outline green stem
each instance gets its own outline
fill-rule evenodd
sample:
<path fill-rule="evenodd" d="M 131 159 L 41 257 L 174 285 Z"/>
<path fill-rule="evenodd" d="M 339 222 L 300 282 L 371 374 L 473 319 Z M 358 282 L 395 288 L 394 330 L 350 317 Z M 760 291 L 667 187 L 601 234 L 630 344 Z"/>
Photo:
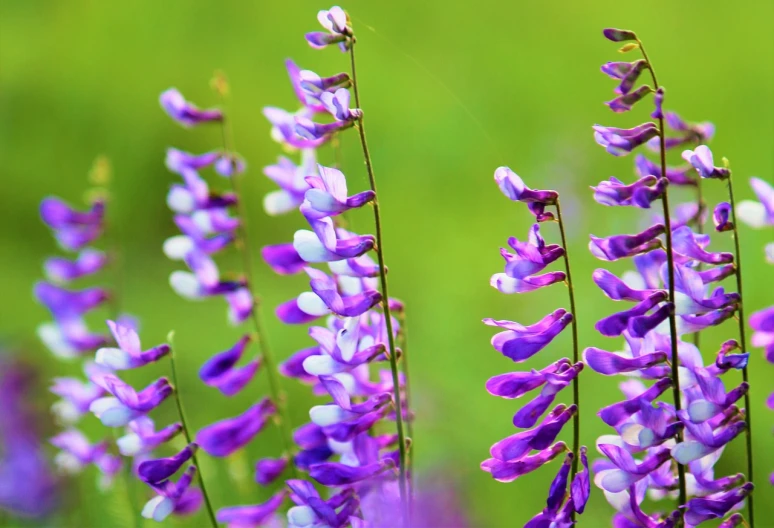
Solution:
<path fill-rule="evenodd" d="M 179 392 L 179 384 L 174 356 L 174 349 L 170 348 L 169 356 L 171 367 L 171 373 L 174 396 L 180 421 L 182 425 L 183 434 L 188 445 L 192 444 L 192 439 L 183 408 L 182 401 Z M 192 460 L 197 469 L 197 477 L 211 524 L 215 528 L 218 526 L 213 508 L 208 494 L 206 489 L 201 467 L 197 459 L 196 452 L 192 456 Z"/>
<path fill-rule="evenodd" d="M 400 325 L 398 332 L 399 347 L 401 351 L 401 363 L 405 381 L 405 405 L 409 413 L 412 408 L 411 403 L 412 402 L 409 364 L 409 360 L 407 352 L 408 336 L 405 308 L 396 313 L 396 317 Z M 413 499 L 414 487 L 414 463 L 416 456 L 414 447 L 413 416 L 409 416 L 407 423 L 407 434 L 412 443 L 410 451 L 408 454 L 408 468 L 409 490 L 410 497 Z M 408 505 L 413 506 L 413 500 Z"/>
<path fill-rule="evenodd" d="M 741 352 L 746 353 L 746 333 L 743 300 L 742 266 L 740 245 L 736 212 L 736 204 L 733 189 L 732 175 L 729 171 L 728 182 L 728 191 L 731 210 L 731 215 L 735 253 L 737 291 L 740 297 L 738 305 L 738 317 Z M 743 381 L 748 384 L 748 389 L 744 396 L 747 428 L 746 433 L 747 477 L 750 482 L 754 482 L 753 469 L 754 469 L 753 458 L 751 411 L 748 370 L 746 365 L 742 370 Z M 748 518 L 751 528 L 754 528 L 754 516 L 753 495 L 751 492 L 747 499 Z"/>
<path fill-rule="evenodd" d="M 672 234 L 670 210 L 667 187 L 662 196 L 662 205 L 664 218 L 667 260 L 669 301 L 674 308 L 675 302 L 674 257 L 672 242 Z M 673 309 L 669 317 L 671 349 L 671 371 L 673 386 L 673 397 L 676 414 L 681 410 L 681 396 L 679 378 L 679 363 L 676 315 Z M 659 130 L 660 148 L 660 163 L 662 177 L 666 177 L 667 166 L 666 161 L 665 132 L 664 117 L 657 118 Z M 685 505 L 687 501 L 687 492 L 685 470 L 685 466 L 676 461 L 678 474 L 679 494 L 679 506 Z M 658 90 L 659 86 L 654 69 L 641 41 L 637 39 L 638 43 L 644 59 L 647 63 L 654 85 L 654 89 Z M 679 429 L 675 439 L 679 443 L 683 442 L 683 431 Z M 684 524 L 682 517 L 683 509 L 678 509 L 681 513 L 680 525 Z"/>
<path fill-rule="evenodd" d="M 357 126 L 371 189 L 375 195 L 373 203 L 376 243 L 376 251 L 378 260 L 383 309 L 388 341 L 390 366 L 391 370 L 396 411 L 396 422 L 399 446 L 399 486 L 404 524 L 408 524 L 408 502 L 406 467 L 407 450 L 403 419 L 403 409 L 400 385 L 399 369 L 392 323 L 392 318 L 389 301 L 388 285 L 384 260 L 384 250 L 380 210 L 373 167 L 367 143 L 363 117 L 361 116 Z M 356 71 L 355 48 L 356 40 L 352 38 L 350 48 L 352 83 L 356 107 L 361 108 Z"/>
<path fill-rule="evenodd" d="M 579 363 L 579 347 L 577 317 L 574 288 L 572 280 L 570 261 L 564 223 L 562 217 L 560 202 L 557 197 L 556 205 L 557 217 L 562 245 L 564 249 L 564 258 L 566 274 L 566 282 L 568 287 L 570 307 L 573 319 L 571 323 L 572 327 L 573 351 L 573 364 Z M 579 375 L 576 375 L 573 380 L 573 401 L 577 408 L 573 421 L 573 459 L 570 479 L 571 483 L 578 469 L 580 450 L 580 434 Z M 575 512 L 572 513 L 574 518 Z"/>
<path fill-rule="evenodd" d="M 704 226 L 703 217 L 705 204 L 703 198 L 702 180 L 699 176 L 696 181 L 697 187 L 697 195 L 698 215 L 696 221 L 696 230 L 699 235 L 704 234 Z M 700 345 L 700 336 L 701 332 L 699 330 L 693 334 L 693 343 L 698 349 Z M 699 262 L 697 267 L 697 271 L 701 271 L 703 263 Z"/>
<path fill-rule="evenodd" d="M 298 478 L 297 470 L 293 458 L 293 450 L 292 431 L 286 405 L 287 398 L 278 379 L 276 362 L 267 340 L 260 315 L 260 299 L 257 293 L 253 288 L 255 283 L 252 271 L 253 269 L 248 236 L 248 216 L 239 185 L 239 176 L 236 169 L 236 161 L 229 132 L 225 112 L 221 124 L 224 149 L 224 155 L 229 156 L 232 166 L 232 174 L 230 178 L 232 189 L 236 197 L 236 206 L 239 223 L 237 230 L 236 246 L 241 256 L 243 272 L 245 277 L 245 286 L 250 293 L 253 303 L 250 316 L 255 329 L 257 345 L 263 360 L 263 368 L 267 375 L 271 397 L 276 407 L 277 411 L 274 419 L 278 426 L 283 449 L 290 462 L 289 467 L 292 478 Z"/>

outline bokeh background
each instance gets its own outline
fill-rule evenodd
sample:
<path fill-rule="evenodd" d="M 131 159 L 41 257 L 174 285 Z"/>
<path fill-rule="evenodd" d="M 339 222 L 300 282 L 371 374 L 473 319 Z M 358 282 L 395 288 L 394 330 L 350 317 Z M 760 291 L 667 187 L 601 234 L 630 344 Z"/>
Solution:
<path fill-rule="evenodd" d="M 745 179 L 754 174 L 772 182 L 774 159 L 774 42 L 771 31 L 772 1 L 533 2 L 351 1 L 347 5 L 357 34 L 360 83 L 384 212 L 386 250 L 392 293 L 408 304 L 412 382 L 417 413 L 415 446 L 419 473 L 453 483 L 475 526 L 516 527 L 540 510 L 558 462 L 508 485 L 497 483 L 478 468 L 492 443 L 513 431 L 509 420 L 518 404 L 489 397 L 483 387 L 486 378 L 514 367 L 488 345 L 493 331 L 479 322 L 484 316 L 530 322 L 568 301 L 563 287 L 520 296 L 503 296 L 488 285 L 489 277 L 503 266 L 497 249 L 511 236 L 524 237 L 531 221 L 525 208 L 508 202 L 491 181 L 494 168 L 507 163 L 532 186 L 558 189 L 565 207 L 579 300 L 581 346 L 620 347 L 594 333 L 593 322 L 615 308 L 594 286 L 589 275 L 599 264 L 586 250 L 588 234 L 605 235 L 636 230 L 645 222 L 646 212 L 613 210 L 594 204 L 588 186 L 610 176 L 632 177 L 632 158 L 611 158 L 592 142 L 591 125 L 631 126 L 645 120 L 648 102 L 628 115 L 613 115 L 601 102 L 612 98 L 613 82 L 599 72 L 601 62 L 620 59 L 615 45 L 601 38 L 603 26 L 633 28 L 643 38 L 667 92 L 667 106 L 691 120 L 709 119 L 717 125 L 714 153 L 730 158 L 741 198 L 753 197 Z M 273 307 L 303 290 L 303 277 L 277 277 L 257 258 L 260 245 L 288 241 L 303 222 L 297 214 L 271 219 L 262 212 L 262 196 L 274 187 L 260 171 L 280 154 L 261 112 L 263 105 L 296 106 L 283 65 L 285 57 L 325 75 L 347 69 L 347 57 L 332 49 L 317 52 L 306 45 L 302 33 L 317 28 L 316 11 L 330 6 L 316 1 L 255 2 L 153 1 L 112 2 L 7 0 L 0 3 L 0 152 L 2 168 L 0 242 L 0 331 L 39 372 L 35 402 L 44 409 L 53 399 L 45 390 L 50 376 L 77 373 L 77 366 L 55 362 L 35 339 L 35 327 L 48 317 L 30 296 L 44 257 L 58 251 L 38 216 L 38 201 L 52 193 L 79 204 L 88 185 L 87 173 L 98 154 L 112 162 L 110 223 L 122 255 L 118 281 L 123 309 L 141 318 L 143 339 L 150 346 L 175 329 L 184 401 L 195 428 L 245 408 L 255 393 L 226 400 L 199 383 L 196 372 L 206 357 L 232 343 L 239 331 L 227 326 L 222 302 L 191 303 L 175 297 L 166 279 L 177 266 L 161 254 L 162 240 L 176 232 L 164 200 L 173 177 L 162 164 L 167 145 L 197 153 L 221 146 L 218 127 L 185 130 L 171 122 L 158 106 L 158 93 L 173 85 L 203 107 L 218 102 L 208 83 L 216 69 L 224 70 L 231 83 L 230 113 L 237 147 L 250 166 L 244 182 L 256 270 L 271 345 L 281 359 L 310 342 L 303 328 L 283 327 L 273 315 Z M 774 368 L 753 350 L 751 370 L 755 425 L 756 502 L 760 526 L 774 526 L 774 495 L 766 477 L 774 465 L 771 433 L 774 416 L 763 403 L 773 383 Z M 121 489 L 101 495 L 90 472 L 84 482 L 67 486 L 65 499 L 80 498 L 80 510 L 42 521 L 3 519 L 12 525 L 130 526 Z M 249 483 L 249 461 L 278 449 L 270 430 L 233 461 L 205 462 L 204 471 L 217 506 L 254 501 L 265 492 Z M 772 268 L 764 265 L 762 247 L 774 233 L 742 230 L 748 312 L 773 303 Z M 582 441 L 590 446 L 607 430 L 594 413 L 618 398 L 617 381 L 587 371 L 582 374 Z M 344 168 L 353 191 L 368 186 L 354 131 L 343 138 Z M 313 400 L 306 387 L 286 381 L 294 423 L 302 423 Z M 608 526 L 611 509 L 595 488 L 582 526 Z M 741 436 L 718 463 L 719 474 L 741 471 L 745 460 Z M 571 354 L 568 331 L 528 368 Z M 705 358 L 736 331 L 733 322 L 703 337 Z M 724 186 L 710 182 L 704 186 L 711 204 L 725 198 Z M 166 362 L 130 378 L 140 384 L 168 369 Z M 362 233 L 372 228 L 367 215 L 352 220 Z M 94 438 L 104 433 L 92 418 L 85 427 Z M 220 269 L 236 269 L 237 260 L 228 254 Z M 730 248 L 730 237 L 716 236 L 716 248 Z M 545 237 L 557 242 L 556 228 L 544 226 Z M 171 405 L 160 411 L 161 421 L 173 418 Z M 40 419 L 45 435 L 54 428 Z M 265 376 L 255 386 L 265 391 Z"/>

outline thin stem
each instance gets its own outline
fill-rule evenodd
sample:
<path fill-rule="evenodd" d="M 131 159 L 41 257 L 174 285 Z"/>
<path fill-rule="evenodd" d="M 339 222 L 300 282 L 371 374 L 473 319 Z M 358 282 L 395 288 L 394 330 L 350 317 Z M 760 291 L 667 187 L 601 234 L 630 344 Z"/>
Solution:
<path fill-rule="evenodd" d="M 182 401 L 179 392 L 179 384 L 174 356 L 174 349 L 171 348 L 169 353 L 173 391 L 178 413 L 186 443 L 189 445 L 193 442 L 183 408 Z M 192 460 L 197 469 L 197 479 L 202 492 L 203 497 L 211 524 L 215 528 L 218 526 L 213 508 L 208 494 L 205 485 L 200 465 L 195 452 L 192 456 Z"/>
<path fill-rule="evenodd" d="M 388 339 L 390 367 L 391 369 L 396 410 L 396 422 L 399 446 L 399 486 L 403 515 L 404 524 L 408 523 L 406 463 L 407 453 L 403 419 L 403 409 L 400 385 L 399 369 L 392 323 L 392 318 L 389 301 L 388 285 L 384 260 L 384 250 L 379 202 L 374 171 L 367 143 L 364 121 L 362 115 L 357 126 L 371 189 L 376 194 L 372 202 L 374 213 L 376 244 L 376 251 L 378 259 L 381 291 L 384 316 Z M 350 48 L 352 83 L 356 107 L 361 108 L 356 71 L 355 46 L 356 40 L 352 38 Z"/>
<path fill-rule="evenodd" d="M 290 462 L 289 466 L 292 478 L 299 478 L 293 458 L 293 450 L 292 431 L 286 405 L 286 396 L 278 379 L 276 363 L 268 343 L 259 313 L 260 309 L 260 299 L 254 288 L 254 281 L 252 261 L 248 236 L 248 216 L 239 185 L 239 176 L 231 139 L 230 126 L 224 111 L 221 127 L 224 149 L 224 155 L 229 156 L 232 167 L 232 175 L 228 178 L 231 182 L 233 192 L 236 197 L 236 207 L 238 219 L 236 247 L 241 256 L 243 272 L 245 279 L 245 286 L 250 293 L 253 303 L 250 315 L 256 334 L 256 342 L 262 358 L 267 375 L 271 397 L 276 407 L 277 412 L 274 418 L 279 428 L 281 440 L 285 454 L 289 457 Z"/>
<path fill-rule="evenodd" d="M 406 409 L 410 411 L 412 409 L 411 402 L 412 401 L 409 365 L 409 360 L 407 352 L 408 338 L 405 307 L 395 314 L 400 326 L 398 333 L 398 345 L 401 351 L 401 363 L 405 381 L 405 403 Z M 409 416 L 407 423 L 407 429 L 408 437 L 412 442 L 411 448 L 408 457 L 409 494 L 413 499 L 414 487 L 414 463 L 416 456 L 414 445 L 414 440 L 413 425 L 414 421 L 413 416 Z M 410 500 L 410 507 L 414 503 Z"/>
<path fill-rule="evenodd" d="M 674 308 L 675 301 L 674 258 L 672 243 L 672 236 L 671 219 L 667 187 L 662 194 L 662 205 L 664 218 L 667 260 L 669 301 Z M 678 338 L 677 333 L 676 315 L 673 308 L 669 316 L 671 351 L 671 373 L 673 385 L 673 397 L 676 414 L 681 410 L 681 396 L 679 378 Z M 660 163 L 662 176 L 666 178 L 666 154 L 664 117 L 657 118 L 659 130 L 660 148 Z M 687 501 L 687 494 L 685 468 L 682 464 L 676 462 L 678 474 L 679 492 L 679 506 L 685 505 Z M 639 38 L 638 43 L 651 75 L 655 89 L 658 90 L 659 86 L 654 68 Z M 676 440 L 680 444 L 683 440 L 683 434 L 682 429 L 678 429 Z M 680 509 L 681 515 L 681 525 L 683 525 L 682 516 L 682 509 Z"/>
<path fill-rule="evenodd" d="M 579 360 L 579 347 L 577 317 L 574 288 L 572 280 L 570 261 L 564 223 L 562 217 L 560 202 L 557 197 L 556 205 L 557 217 L 562 245 L 564 249 L 564 258 L 566 274 L 566 282 L 568 287 L 570 307 L 572 315 L 573 363 L 576 364 Z M 573 401 L 578 409 L 575 414 L 573 420 L 573 457 L 570 481 L 572 481 L 578 470 L 580 443 L 580 437 L 579 374 L 573 378 Z"/>
<path fill-rule="evenodd" d="M 738 305 L 738 315 L 740 342 L 742 354 L 746 352 L 746 336 L 745 319 L 743 302 L 744 298 L 743 293 L 742 268 L 741 254 L 737 220 L 736 215 L 736 205 L 733 190 L 732 175 L 729 171 L 728 184 L 729 201 L 731 208 L 731 215 L 735 253 L 737 291 L 740 297 Z M 750 413 L 751 409 L 750 401 L 748 369 L 746 365 L 742 370 L 743 381 L 748 384 L 748 389 L 744 394 L 746 423 L 747 478 L 754 483 L 753 468 L 752 426 Z M 753 495 L 751 492 L 747 499 L 748 518 L 751 528 L 754 527 L 754 518 Z"/>
<path fill-rule="evenodd" d="M 696 181 L 697 189 L 697 197 L 698 213 L 696 221 L 696 230 L 699 235 L 704 234 L 704 225 L 703 218 L 705 203 L 704 205 L 703 195 L 702 180 L 699 176 Z M 700 345 L 700 338 L 701 332 L 699 330 L 693 334 L 693 343 L 698 349 Z M 697 271 L 701 271 L 702 267 L 702 263 L 700 261 L 697 266 Z"/>

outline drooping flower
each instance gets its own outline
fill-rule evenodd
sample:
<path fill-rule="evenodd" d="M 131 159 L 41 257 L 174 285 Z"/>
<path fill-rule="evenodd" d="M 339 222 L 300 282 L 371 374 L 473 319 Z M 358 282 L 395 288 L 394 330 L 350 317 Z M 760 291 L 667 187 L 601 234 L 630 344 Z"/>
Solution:
<path fill-rule="evenodd" d="M 198 124 L 215 121 L 221 121 L 223 117 L 222 113 L 218 110 L 202 110 L 186 100 L 180 92 L 174 88 L 170 88 L 161 94 L 160 101 L 162 107 L 173 120 L 186 127 L 191 127 Z"/>

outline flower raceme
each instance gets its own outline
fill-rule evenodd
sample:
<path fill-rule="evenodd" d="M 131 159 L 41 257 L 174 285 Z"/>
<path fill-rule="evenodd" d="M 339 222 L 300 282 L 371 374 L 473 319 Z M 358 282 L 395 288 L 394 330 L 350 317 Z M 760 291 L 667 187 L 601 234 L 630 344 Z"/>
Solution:
<path fill-rule="evenodd" d="M 614 177 L 593 188 L 595 200 L 604 205 L 648 208 L 659 198 L 664 206 L 664 220 L 636 235 L 615 235 L 605 238 L 591 237 L 590 251 L 603 262 L 631 258 L 637 271 L 626 272 L 622 279 L 603 268 L 593 272 L 593 280 L 610 300 L 636 303 L 633 307 L 603 318 L 595 326 L 604 337 L 625 337 L 626 349 L 615 353 L 591 346 L 584 351 L 584 360 L 591 369 L 606 376 L 620 374 L 637 377 L 620 385 L 627 399 L 602 409 L 598 416 L 616 432 L 599 438 L 597 448 L 607 458 L 594 462 L 595 481 L 615 510 L 615 526 L 674 526 L 682 516 L 690 526 L 714 518 L 722 518 L 752 490 L 738 475 L 715 479 L 713 467 L 726 445 L 746 428 L 744 413 L 734 404 L 748 392 L 746 382 L 726 393 L 721 376 L 731 369 L 743 369 L 747 362 L 745 355 L 729 355 L 739 344 L 730 340 L 721 348 L 716 361 L 706 367 L 698 348 L 681 337 L 721 323 L 735 313 L 741 300 L 740 293 L 727 293 L 721 286 L 710 292 L 710 284 L 735 273 L 733 254 L 708 252 L 709 236 L 695 233 L 689 223 L 703 221 L 701 207 L 685 208 L 684 219 L 669 220 L 667 193 L 670 185 L 697 185 L 688 168 L 673 169 L 657 165 L 639 153 L 634 162 L 639 179 L 629 186 Z M 659 87 L 652 116 L 656 121 L 625 130 L 595 126 L 595 140 L 615 156 L 627 154 L 646 143 L 659 151 L 709 139 L 714 129 L 710 124 L 689 125 L 672 112 L 663 112 L 664 92 Z M 631 64 L 608 63 L 602 70 L 615 79 L 634 79 L 622 93 L 639 93 L 632 89 L 641 70 L 653 70 L 646 57 Z M 702 145 L 682 157 L 704 177 L 723 177 L 723 170 L 713 166 L 710 150 Z M 672 496 L 679 489 L 679 508 L 665 516 L 647 514 L 640 507 L 647 489 L 653 499 Z M 609 40 L 638 40 L 633 32 L 622 30 L 607 30 L 605 34 Z M 714 213 L 719 230 L 728 229 L 728 208 L 721 207 Z M 664 142 L 663 120 L 680 136 Z M 675 394 L 674 404 L 656 400 L 671 387 Z M 690 493 L 705 499 L 687 499 L 686 481 L 691 483 Z M 648 387 L 643 381 L 655 381 Z"/>
<path fill-rule="evenodd" d="M 506 373 L 490 378 L 485 386 L 491 395 L 509 399 L 519 398 L 540 388 L 539 393 L 513 416 L 513 425 L 524 430 L 497 442 L 490 449 L 491 458 L 482 462 L 481 469 L 491 474 L 496 481 L 509 482 L 537 469 L 566 452 L 563 463 L 550 489 L 545 509 L 525 526 L 570 526 L 574 521 L 576 513 L 583 513 L 589 494 L 589 478 L 586 448 L 577 445 L 577 405 L 558 404 L 541 419 L 544 414 L 554 403 L 556 396 L 571 383 L 575 383 L 584 366 L 576 357 L 574 362 L 564 357 L 539 371 Z M 557 244 L 547 245 L 540 233 L 540 223 L 532 225 L 526 243 L 513 238 L 507 242 L 514 252 L 500 250 L 506 262 L 504 272 L 493 275 L 489 284 L 507 294 L 535 291 L 568 279 L 570 270 L 549 272 L 539 275 L 547 266 L 566 255 L 566 249 Z M 573 314 L 564 309 L 557 309 L 530 326 L 506 320 L 484 319 L 484 323 L 503 330 L 492 338 L 492 348 L 516 363 L 521 363 L 536 355 L 574 321 Z M 495 171 L 495 181 L 503 194 L 511 200 L 526 203 L 539 223 L 558 218 L 564 239 L 558 192 L 530 189 L 516 173 L 505 166 Z M 576 441 L 571 451 L 565 443 L 555 441 L 563 426 L 575 417 Z M 579 457 L 583 468 L 576 473 L 575 457 Z M 553 205 L 557 208 L 557 215 L 545 210 Z M 568 480 L 572 481 L 568 498 Z"/>

